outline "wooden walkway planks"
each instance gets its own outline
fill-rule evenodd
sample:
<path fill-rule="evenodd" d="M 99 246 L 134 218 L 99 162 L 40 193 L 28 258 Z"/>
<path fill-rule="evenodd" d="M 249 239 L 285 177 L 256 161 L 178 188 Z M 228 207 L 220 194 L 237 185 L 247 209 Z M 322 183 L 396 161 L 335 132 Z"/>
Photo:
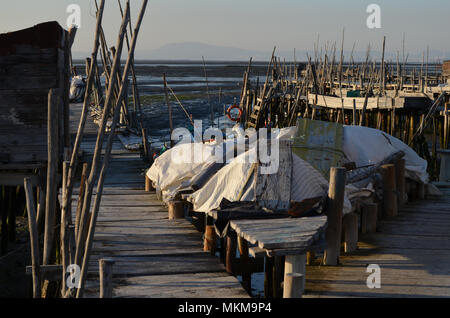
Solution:
<path fill-rule="evenodd" d="M 341 256 L 341 265 L 336 267 L 314 266 L 307 266 L 307 274 L 306 297 L 450 297 L 450 189 L 441 188 L 444 197 L 434 197 L 424 201 L 414 201 L 399 210 L 399 216 L 392 221 L 381 221 L 376 234 L 364 235 L 360 236 L 357 251 L 351 254 Z M 378 264 L 381 269 L 381 289 L 369 289 L 366 285 L 366 281 L 369 275 L 366 271 L 368 264 Z"/>
<path fill-rule="evenodd" d="M 156 197 L 156 193 L 145 193 L 144 188 L 144 172 L 147 167 L 140 157 L 139 153 L 126 151 L 120 142 L 116 137 L 107 175 L 94 239 L 93 254 L 90 260 L 86 297 L 98 297 L 99 290 L 98 273 L 98 260 L 103 257 L 112 257 L 116 262 L 113 269 L 114 297 L 222 297 L 231 298 L 248 296 L 237 279 L 226 273 L 225 267 L 218 258 L 202 251 L 202 236 L 188 220 L 169 221 L 167 209 Z M 88 163 L 92 156 L 96 140 L 96 127 L 92 125 L 92 120 L 88 118 L 86 134 L 81 148 Z M 75 133 L 76 122 L 79 118 L 81 105 L 74 104 L 71 111 L 72 133 Z M 74 198 L 78 197 L 79 188 L 75 187 Z M 72 210 L 76 211 L 76 201 L 73 201 Z"/>

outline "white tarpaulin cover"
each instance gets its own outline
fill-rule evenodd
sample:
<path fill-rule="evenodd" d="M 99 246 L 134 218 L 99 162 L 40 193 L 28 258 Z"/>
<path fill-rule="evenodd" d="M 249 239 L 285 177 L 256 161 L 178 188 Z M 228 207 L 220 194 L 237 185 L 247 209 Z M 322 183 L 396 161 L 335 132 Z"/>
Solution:
<path fill-rule="evenodd" d="M 181 189 L 189 187 L 193 178 L 212 163 L 216 161 L 216 157 L 214 151 L 218 145 L 214 144 L 190 143 L 192 144 L 179 144 L 172 148 L 156 159 L 152 167 L 148 170 L 147 175 L 151 181 L 155 184 L 157 188 L 161 190 L 164 202 L 175 198 L 177 192 Z M 225 158 L 229 157 L 230 152 L 234 152 L 235 139 L 224 140 L 222 147 Z M 279 140 L 288 139 L 297 132 L 295 127 L 281 129 L 277 137 Z M 250 144 L 249 148 L 255 147 L 255 144 Z"/>
<path fill-rule="evenodd" d="M 191 144 L 179 144 L 159 157 L 146 174 L 161 191 L 164 202 L 174 199 L 179 190 L 190 186 L 194 177 L 209 167 L 217 159 L 213 151 L 217 145 L 195 143 Z M 344 153 L 348 160 L 355 162 L 357 167 L 376 164 L 392 154 L 401 150 L 405 152 L 406 170 L 408 176 L 427 184 L 428 176 L 426 172 L 427 162 L 419 157 L 414 151 L 401 141 L 378 130 L 359 126 L 344 126 Z M 193 203 L 195 212 L 208 212 L 219 207 L 224 198 L 232 202 L 238 201 L 252 201 L 256 200 L 255 189 L 256 180 L 253 163 L 246 160 L 240 160 L 245 156 L 255 156 L 256 150 L 255 143 L 252 143 L 247 152 L 233 159 L 216 173 L 197 191 L 190 196 L 189 200 Z M 316 198 L 327 195 L 328 183 L 324 176 L 309 163 L 293 153 L 292 162 L 292 174 L 291 201 L 300 202 L 306 199 Z M 349 198 L 356 196 L 368 196 L 373 189 L 357 189 L 353 186 L 347 186 L 344 204 L 344 214 L 351 212 L 351 204 Z M 282 129 L 277 136 L 280 140 L 289 140 L 297 133 L 296 127 Z M 235 140 L 225 141 L 226 152 L 234 151 Z M 191 156 L 191 160 L 180 162 L 172 158 L 187 157 Z M 201 152 L 200 160 L 194 159 Z M 276 186 L 272 191 L 279 191 Z"/>
<path fill-rule="evenodd" d="M 349 161 L 355 162 L 357 167 L 360 167 L 377 164 L 389 156 L 399 151 L 403 151 L 404 153 L 406 175 L 410 178 L 428 184 L 427 161 L 418 156 L 416 152 L 400 140 L 379 130 L 371 128 L 358 126 L 344 126 L 344 151 L 346 156 Z"/>
<path fill-rule="evenodd" d="M 240 193 L 245 185 L 244 194 L 240 201 L 255 201 L 255 195 L 254 191 L 256 179 L 252 177 L 245 187 L 246 177 L 251 173 L 252 164 L 240 162 L 241 161 L 237 158 L 222 169 L 213 177 L 209 181 L 203 188 L 191 195 L 190 200 L 194 206 L 194 210 L 198 212 L 208 212 L 218 208 L 223 199 L 226 199 L 233 202 L 237 201 Z M 328 187 L 328 182 L 321 174 L 308 163 L 293 153 L 293 168 L 291 194 L 291 201 L 300 202 L 306 199 L 316 198 L 327 195 Z M 344 214 L 349 213 L 351 209 L 351 202 L 345 197 L 344 208 Z M 270 191 L 276 191 L 279 189 L 275 188 Z M 255 151 L 254 149 L 249 151 Z"/>

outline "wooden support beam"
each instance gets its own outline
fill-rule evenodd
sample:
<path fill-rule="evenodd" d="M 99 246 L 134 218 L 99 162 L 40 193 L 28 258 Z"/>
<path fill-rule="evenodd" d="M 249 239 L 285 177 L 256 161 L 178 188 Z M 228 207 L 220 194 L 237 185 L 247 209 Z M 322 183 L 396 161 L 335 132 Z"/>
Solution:
<path fill-rule="evenodd" d="M 273 268 L 274 266 L 273 257 L 270 257 L 266 256 L 265 259 L 265 268 L 264 266 L 265 271 L 264 290 L 264 294 L 265 298 L 273 298 Z"/>
<path fill-rule="evenodd" d="M 447 183 L 445 182 L 450 182 L 450 150 L 446 149 L 441 149 L 437 151 L 439 154 L 441 159 L 440 164 L 440 170 L 439 181 L 442 182 Z"/>
<path fill-rule="evenodd" d="M 282 298 L 283 294 L 283 290 L 282 285 L 284 277 L 284 271 L 285 263 L 284 265 L 285 257 L 283 256 L 274 256 L 273 259 L 273 265 L 274 263 L 273 270 L 273 298 L 278 299 L 278 298 Z"/>
<path fill-rule="evenodd" d="M 23 186 L 24 180 L 25 178 L 29 179 L 29 181 L 32 187 L 35 187 L 44 184 L 43 180 L 41 180 L 39 176 L 36 175 L 31 173 L 17 172 L 1 172 L 0 175 L 0 185 L 7 186 Z"/>
<path fill-rule="evenodd" d="M 40 271 L 41 281 L 60 281 L 62 276 L 62 265 L 41 265 L 40 267 Z M 26 269 L 26 275 L 32 275 L 33 271 L 33 270 L 32 266 L 27 266 Z"/>
<path fill-rule="evenodd" d="M 145 192 L 152 192 L 156 190 L 153 187 L 151 179 L 146 175 L 145 178 Z"/>
<path fill-rule="evenodd" d="M 284 289 L 283 298 L 301 298 L 304 291 L 305 286 L 306 262 L 306 257 L 305 253 L 300 255 L 287 255 L 285 258 L 285 268 L 284 285 Z"/>
<path fill-rule="evenodd" d="M 182 201 L 170 201 L 168 204 L 168 214 L 169 220 L 183 219 L 184 217 L 184 205 Z"/>
<path fill-rule="evenodd" d="M 371 203 L 363 205 L 362 209 L 361 220 L 361 233 L 366 234 L 375 233 L 376 231 L 378 215 L 378 205 L 373 203 Z"/>
<path fill-rule="evenodd" d="M 217 237 L 214 225 L 206 225 L 205 229 L 204 240 L 204 249 L 202 249 L 206 252 L 210 252 L 213 256 L 214 255 L 216 250 L 217 250 Z"/>
<path fill-rule="evenodd" d="M 230 232 L 227 237 L 226 256 L 226 269 L 227 273 L 232 274 L 233 274 L 234 270 L 233 265 L 234 261 L 236 258 L 236 244 L 237 246 L 236 237 L 236 233 L 234 232 Z"/>
<path fill-rule="evenodd" d="M 239 236 L 238 239 L 238 244 L 240 256 L 240 264 L 242 275 L 242 280 L 244 289 L 250 294 L 251 294 L 251 275 L 252 273 L 248 271 L 249 259 L 249 248 L 248 243 L 243 237 Z"/>
<path fill-rule="evenodd" d="M 290 273 L 285 275 L 284 282 L 284 289 L 283 298 L 302 298 L 302 292 L 300 291 L 304 290 L 304 274 L 294 273 Z"/>
<path fill-rule="evenodd" d="M 109 258 L 104 258 L 99 260 L 99 265 L 100 287 L 100 298 L 112 298 L 113 294 L 113 280 L 112 282 L 113 274 L 113 266 L 115 262 L 113 259 Z"/>
<path fill-rule="evenodd" d="M 358 215 L 355 213 L 352 213 L 345 215 L 343 219 L 344 235 L 344 249 L 345 253 L 350 253 L 356 251 L 357 247 L 358 237 Z"/>
<path fill-rule="evenodd" d="M 337 265 L 339 261 L 342 226 L 342 218 L 344 197 L 346 177 L 346 168 L 337 168 L 333 167 L 330 171 L 330 181 L 327 206 L 328 224 L 326 232 L 326 238 L 328 247 L 325 249 L 324 258 L 324 264 L 333 266 Z"/>
<path fill-rule="evenodd" d="M 383 218 L 387 219 L 391 219 L 397 216 L 398 212 L 397 200 L 396 179 L 396 175 L 395 168 L 394 164 L 388 164 L 381 167 L 381 173 L 383 181 Z"/>
<path fill-rule="evenodd" d="M 401 207 L 406 203 L 407 199 L 405 184 L 405 159 L 401 158 L 400 159 L 396 159 L 394 163 L 395 167 L 396 185 L 396 187 L 398 195 L 397 202 L 398 200 L 398 207 Z"/>

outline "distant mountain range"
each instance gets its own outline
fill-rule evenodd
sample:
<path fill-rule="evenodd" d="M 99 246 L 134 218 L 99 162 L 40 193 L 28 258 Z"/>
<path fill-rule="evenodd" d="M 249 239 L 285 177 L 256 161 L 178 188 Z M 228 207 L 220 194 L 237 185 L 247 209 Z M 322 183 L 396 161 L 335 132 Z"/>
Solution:
<path fill-rule="evenodd" d="M 151 60 L 193 60 L 197 61 L 202 60 L 203 55 L 207 61 L 248 61 L 252 56 L 255 61 L 269 61 L 271 56 L 271 51 L 267 51 L 251 50 L 232 47 L 212 45 L 198 42 L 185 42 L 183 43 L 174 43 L 165 45 L 159 49 L 144 51 L 146 50 L 137 51 L 135 55 L 136 59 Z M 429 58 L 429 62 L 432 63 L 437 59 L 442 60 L 450 59 L 450 52 L 446 52 L 434 50 L 430 50 Z M 309 51 L 303 50 L 296 50 L 296 57 L 297 61 L 306 61 L 308 55 L 314 58 L 314 49 Z M 294 49 L 290 51 L 276 50 L 276 56 L 282 59 L 293 61 Z M 408 62 L 421 62 L 423 52 L 418 53 L 410 53 L 408 56 Z M 356 61 L 363 61 L 366 57 L 366 51 L 353 51 L 353 59 Z M 386 52 L 385 55 L 386 60 L 396 61 L 397 57 L 397 52 Z M 91 54 L 83 52 L 73 52 L 74 59 L 83 59 Z M 380 61 L 382 53 L 378 51 L 370 51 L 370 57 Z M 345 61 L 349 61 L 352 53 L 349 50 L 344 52 Z M 336 56 L 337 62 L 340 57 L 339 49 L 337 49 Z M 402 54 L 400 51 L 400 62 L 402 59 Z"/>

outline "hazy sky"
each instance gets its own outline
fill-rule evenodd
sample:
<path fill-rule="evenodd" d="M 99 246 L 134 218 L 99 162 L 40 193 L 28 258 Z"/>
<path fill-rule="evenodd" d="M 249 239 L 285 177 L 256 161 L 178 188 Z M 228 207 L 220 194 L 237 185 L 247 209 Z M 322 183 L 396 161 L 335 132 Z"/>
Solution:
<path fill-rule="evenodd" d="M 406 32 L 406 43 L 407 51 L 415 54 L 422 52 L 429 45 L 431 50 L 450 52 L 450 0 L 370 0 L 245 0 L 150 0 L 138 47 L 139 52 L 155 49 L 169 43 L 186 42 L 196 42 L 254 50 L 270 51 L 275 44 L 280 50 L 313 50 L 314 43 L 320 34 L 320 44 L 337 41 L 339 47 L 343 28 L 345 27 L 345 48 L 350 51 L 356 41 L 356 50 L 365 51 L 369 42 L 376 50 L 380 50 L 383 35 L 387 36 L 387 50 L 394 52 L 401 50 L 403 33 Z M 44 21 L 56 20 L 65 27 L 67 18 L 66 7 L 70 4 L 80 4 L 82 11 L 82 23 L 73 51 L 91 52 L 95 20 L 93 0 L 0 0 L 0 32 L 12 31 L 31 26 Z M 116 0 L 107 0 L 104 25 L 109 46 L 115 45 L 117 32 L 120 25 L 120 14 Z M 365 10 L 371 2 L 381 6 L 382 29 L 367 29 L 366 20 L 369 15 Z M 141 0 L 131 0 L 134 23 L 141 4 Z"/>

